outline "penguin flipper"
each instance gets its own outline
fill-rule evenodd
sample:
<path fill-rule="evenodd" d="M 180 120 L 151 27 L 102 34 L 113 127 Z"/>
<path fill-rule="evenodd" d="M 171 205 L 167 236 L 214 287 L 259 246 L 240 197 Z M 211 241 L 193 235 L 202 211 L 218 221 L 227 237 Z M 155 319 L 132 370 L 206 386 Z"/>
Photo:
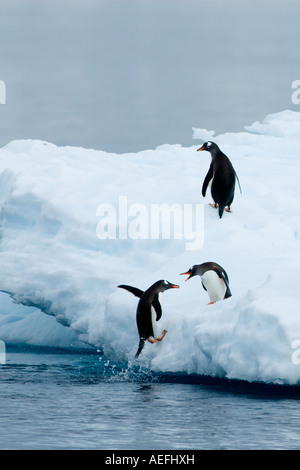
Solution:
<path fill-rule="evenodd" d="M 205 197 L 207 188 L 209 183 L 213 177 L 213 168 L 212 164 L 211 164 L 208 172 L 204 180 L 202 188 L 202 196 Z"/>
<path fill-rule="evenodd" d="M 232 296 L 231 290 L 230 290 L 228 277 L 224 276 L 223 277 L 224 281 L 227 289 L 226 290 L 225 297 L 223 298 L 228 298 Z"/>
<path fill-rule="evenodd" d="M 224 299 L 228 298 L 232 296 L 231 290 L 230 290 L 228 277 L 226 277 L 223 273 L 222 277 L 226 286 L 226 290 L 225 294 Z"/>
<path fill-rule="evenodd" d="M 159 321 L 162 315 L 162 310 L 161 305 L 159 301 L 159 296 L 157 293 L 154 297 L 152 304 L 155 310 L 156 314 L 156 321 Z"/>
<path fill-rule="evenodd" d="M 159 321 L 162 315 L 162 309 L 159 301 L 159 297 L 158 294 L 156 294 L 152 303 L 156 313 L 156 321 Z M 122 288 L 130 292 L 134 295 L 139 298 L 141 298 L 144 293 L 145 292 L 135 287 L 127 285 L 120 285 L 117 287 Z"/>
<path fill-rule="evenodd" d="M 239 187 L 241 195 L 242 193 L 241 186 L 239 180 L 239 179 L 235 170 L 234 169 L 235 176 L 237 180 Z"/>
<path fill-rule="evenodd" d="M 225 294 L 224 299 L 228 298 L 232 296 L 232 294 L 229 287 L 228 283 L 225 281 L 226 286 L 227 288 Z"/>
<path fill-rule="evenodd" d="M 139 298 L 141 298 L 144 293 L 145 292 L 141 290 L 135 287 L 134 287 L 127 285 L 120 285 L 117 287 L 122 288 L 130 292 L 134 295 L 138 297 Z"/>
<path fill-rule="evenodd" d="M 229 285 L 229 280 L 228 276 L 226 272 L 219 269 L 216 269 L 216 271 L 218 275 L 224 282 L 226 286 L 226 290 L 225 294 L 224 299 L 231 297 L 232 295 Z"/>

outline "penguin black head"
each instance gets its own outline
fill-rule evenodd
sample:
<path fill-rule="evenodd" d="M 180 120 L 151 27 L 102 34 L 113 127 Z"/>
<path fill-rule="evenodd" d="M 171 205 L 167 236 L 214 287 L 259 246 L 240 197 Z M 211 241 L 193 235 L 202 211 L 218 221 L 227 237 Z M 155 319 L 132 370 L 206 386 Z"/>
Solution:
<path fill-rule="evenodd" d="M 161 281 L 157 281 L 157 289 L 161 292 L 163 292 L 169 289 L 174 288 L 179 288 L 179 286 L 171 283 L 165 280 L 159 280 Z"/>
<path fill-rule="evenodd" d="M 216 263 L 212 263 L 210 262 L 208 263 L 203 263 L 199 265 L 195 265 L 190 268 L 187 272 L 181 273 L 181 275 L 188 275 L 188 277 L 186 280 L 186 281 L 190 279 L 190 278 L 198 275 L 199 277 L 203 276 L 206 271 L 210 269 L 215 270 L 217 266 Z M 222 269 L 221 266 L 220 269 Z"/>
<path fill-rule="evenodd" d="M 205 150 L 211 153 L 212 156 L 221 150 L 219 148 L 214 142 L 208 141 L 204 143 L 197 151 L 201 151 Z"/>
<path fill-rule="evenodd" d="M 190 268 L 188 268 L 190 269 L 186 272 L 179 274 L 182 275 L 188 275 L 188 276 L 185 282 L 189 280 L 192 277 L 198 274 L 197 272 L 197 268 L 198 267 L 194 266 Z"/>

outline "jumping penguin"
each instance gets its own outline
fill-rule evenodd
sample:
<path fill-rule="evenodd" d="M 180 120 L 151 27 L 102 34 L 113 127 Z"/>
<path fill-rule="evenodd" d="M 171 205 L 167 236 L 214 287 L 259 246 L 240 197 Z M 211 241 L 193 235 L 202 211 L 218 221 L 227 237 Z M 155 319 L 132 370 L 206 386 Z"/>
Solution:
<path fill-rule="evenodd" d="M 216 143 L 208 141 L 203 144 L 197 151 L 201 151 L 205 150 L 210 152 L 212 160 L 209 170 L 204 180 L 202 188 L 202 194 L 205 198 L 207 188 L 210 181 L 212 180 L 211 189 L 211 194 L 215 204 L 209 204 L 213 207 L 218 208 L 219 218 L 222 218 L 224 210 L 231 213 L 231 205 L 234 198 L 235 184 L 236 178 L 238 182 L 240 190 L 241 191 L 240 184 L 236 173 L 229 159 L 219 148 Z"/>
<path fill-rule="evenodd" d="M 162 340 L 166 334 L 166 330 L 163 331 L 162 335 L 158 337 L 156 333 L 156 322 L 159 321 L 162 315 L 162 309 L 159 300 L 159 294 L 171 288 L 178 288 L 180 287 L 165 280 L 159 280 L 149 287 L 145 292 L 137 288 L 126 285 L 120 285 L 117 287 L 125 289 L 132 293 L 140 299 L 138 303 L 136 315 L 136 321 L 140 339 L 138 349 L 136 353 L 135 358 L 139 356 L 144 346 L 145 342 L 155 343 Z"/>
<path fill-rule="evenodd" d="M 192 277 L 198 275 L 201 277 L 202 286 L 207 292 L 209 296 L 210 300 L 209 304 L 212 304 L 218 301 L 228 298 L 232 295 L 229 286 L 229 279 L 227 274 L 225 270 L 218 264 L 214 262 L 206 262 L 199 265 L 195 265 L 186 272 L 180 274 L 183 275 L 188 275 L 186 281 Z"/>

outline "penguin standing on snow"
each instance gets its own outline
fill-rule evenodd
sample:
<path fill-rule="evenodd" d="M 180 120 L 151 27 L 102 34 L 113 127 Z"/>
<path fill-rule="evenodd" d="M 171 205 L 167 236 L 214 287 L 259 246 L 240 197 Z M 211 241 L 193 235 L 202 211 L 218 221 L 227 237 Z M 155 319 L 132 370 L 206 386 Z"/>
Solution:
<path fill-rule="evenodd" d="M 207 141 L 196 151 L 201 151 L 205 150 L 210 152 L 212 160 L 209 170 L 204 180 L 202 188 L 202 194 L 205 198 L 207 188 L 210 181 L 212 180 L 211 189 L 211 194 L 215 204 L 209 204 L 213 207 L 218 208 L 219 217 L 222 218 L 224 210 L 231 213 L 231 205 L 234 199 L 235 183 L 236 179 L 239 181 L 236 173 L 229 159 L 219 148 L 214 142 Z"/>
<path fill-rule="evenodd" d="M 159 301 L 159 294 L 171 288 L 179 288 L 179 285 L 172 284 L 165 280 L 159 280 L 146 290 L 145 292 L 135 287 L 124 285 L 120 285 L 117 287 L 125 289 L 132 293 L 136 296 L 140 298 L 137 308 L 136 317 L 137 326 L 140 338 L 138 349 L 135 356 L 136 359 L 144 348 L 145 341 L 149 341 L 151 343 L 155 343 L 162 340 L 166 334 L 166 330 L 163 331 L 162 335 L 158 337 L 156 333 L 156 323 L 161 318 L 162 314 L 161 305 Z"/>
<path fill-rule="evenodd" d="M 226 299 L 232 295 L 229 286 L 229 279 L 227 274 L 225 270 L 218 264 L 214 262 L 206 262 L 199 265 L 195 265 L 186 272 L 180 274 L 189 276 L 186 281 L 192 277 L 198 275 L 201 277 L 202 286 L 208 293 L 210 300 L 209 304 L 212 304 L 220 300 Z"/>

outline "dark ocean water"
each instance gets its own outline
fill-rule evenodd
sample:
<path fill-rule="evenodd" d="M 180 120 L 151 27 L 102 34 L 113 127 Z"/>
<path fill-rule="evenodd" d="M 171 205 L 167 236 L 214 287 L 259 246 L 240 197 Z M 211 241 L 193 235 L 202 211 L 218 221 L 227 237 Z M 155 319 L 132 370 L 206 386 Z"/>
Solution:
<path fill-rule="evenodd" d="M 73 353 L 43 349 L 24 350 L 15 347 L 8 348 L 6 364 L 0 365 L 0 420 L 1 424 L 0 449 L 21 450 L 88 450 L 92 449 L 107 450 L 149 450 L 209 450 L 299 449 L 300 392 L 298 388 L 252 384 L 185 375 L 157 374 L 143 368 L 126 364 L 113 364 L 97 354 Z"/>

